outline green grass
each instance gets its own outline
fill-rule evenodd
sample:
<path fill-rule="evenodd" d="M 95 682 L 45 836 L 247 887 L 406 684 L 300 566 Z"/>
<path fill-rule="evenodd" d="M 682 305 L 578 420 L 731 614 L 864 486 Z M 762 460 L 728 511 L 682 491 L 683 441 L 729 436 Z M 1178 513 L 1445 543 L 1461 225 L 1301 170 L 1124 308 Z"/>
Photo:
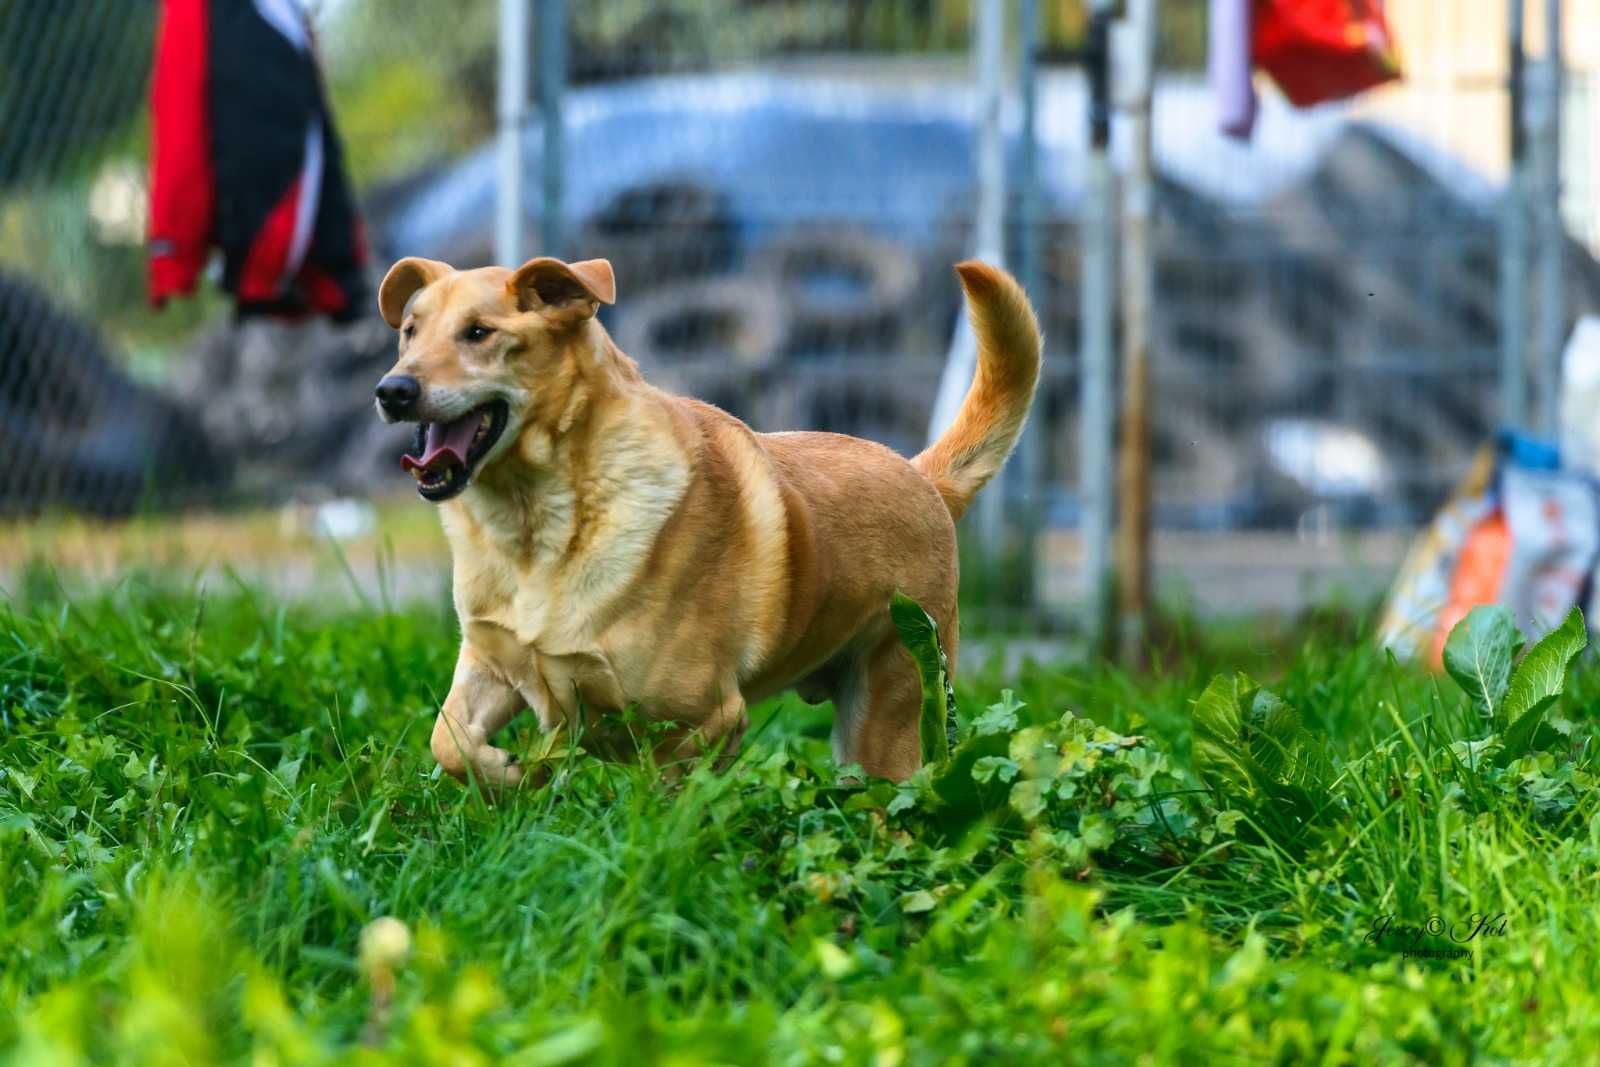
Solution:
<path fill-rule="evenodd" d="M 965 741 L 949 764 L 904 786 L 843 784 L 827 756 L 828 713 L 788 698 L 756 709 L 752 743 L 729 772 L 697 771 L 672 788 L 652 769 L 567 759 L 550 788 L 493 805 L 434 771 L 426 740 L 453 663 L 456 636 L 445 605 L 337 610 L 279 603 L 242 587 L 201 592 L 135 575 L 106 593 L 68 598 L 37 574 L 0 611 L 0 1060 L 19 1063 L 868 1063 L 1593 1062 L 1600 1045 L 1600 809 L 1594 784 L 1599 669 L 1580 663 L 1541 750 L 1500 770 L 1469 743 L 1487 729 L 1456 685 L 1389 662 L 1347 622 L 1321 620 L 1270 642 L 1208 640 L 1200 626 L 1176 631 L 1147 677 L 1100 667 L 1029 666 L 1007 678 L 982 670 L 957 681 Z M 1260 677 L 1298 713 L 1298 734 L 1259 787 L 1197 776 L 1194 704 L 1213 674 L 1238 670 Z M 1374 924 L 1461 920 L 1504 912 L 1504 933 L 1472 940 L 1470 960 L 1403 959 L 1395 944 L 1368 944 Z M 357 958 L 362 928 L 388 914 L 411 928 L 412 955 L 396 969 Z M 392 1005 L 374 1014 L 373 987 L 393 978 Z M 527 752 L 535 739 L 525 719 L 505 742 Z M 1301 816 L 1281 798 L 1303 793 L 1315 802 Z"/>

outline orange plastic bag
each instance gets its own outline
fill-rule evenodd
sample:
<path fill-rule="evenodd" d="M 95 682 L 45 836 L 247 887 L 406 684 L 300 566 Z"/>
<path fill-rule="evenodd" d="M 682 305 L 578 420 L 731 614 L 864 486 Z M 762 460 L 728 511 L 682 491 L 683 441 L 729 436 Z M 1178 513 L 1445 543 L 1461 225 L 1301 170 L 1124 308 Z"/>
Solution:
<path fill-rule="evenodd" d="M 1381 0 L 1256 0 L 1252 49 L 1253 64 L 1268 73 L 1294 105 L 1304 107 L 1349 96 L 1400 77 L 1400 66 Z"/>
<path fill-rule="evenodd" d="M 1588 593 L 1591 608 L 1596 601 L 1595 569 L 1600 556 L 1600 485 L 1584 473 L 1540 465 L 1536 442 L 1510 440 L 1482 450 L 1466 478 L 1413 544 L 1389 597 L 1379 625 L 1380 643 L 1401 657 L 1413 657 L 1438 670 L 1451 631 L 1476 605 L 1499 604 L 1510 610 L 1522 632 L 1534 641 L 1556 627 Z"/>
<path fill-rule="evenodd" d="M 1447 602 L 1440 613 L 1427 659 L 1428 665 L 1436 671 L 1442 667 L 1443 648 L 1451 631 L 1475 606 L 1498 603 L 1512 553 L 1512 537 L 1504 511 L 1497 509 L 1472 529 L 1462 546 L 1451 578 Z"/>

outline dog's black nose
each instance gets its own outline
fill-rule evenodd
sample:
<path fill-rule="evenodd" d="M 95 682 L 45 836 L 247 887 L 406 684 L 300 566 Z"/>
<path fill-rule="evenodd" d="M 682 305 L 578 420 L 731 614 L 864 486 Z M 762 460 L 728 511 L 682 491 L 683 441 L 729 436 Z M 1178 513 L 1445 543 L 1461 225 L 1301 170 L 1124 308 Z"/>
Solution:
<path fill-rule="evenodd" d="M 391 375 L 380 380 L 375 391 L 376 398 L 383 411 L 392 417 L 401 417 L 407 414 L 415 405 L 421 395 L 421 387 L 416 378 L 405 375 Z"/>

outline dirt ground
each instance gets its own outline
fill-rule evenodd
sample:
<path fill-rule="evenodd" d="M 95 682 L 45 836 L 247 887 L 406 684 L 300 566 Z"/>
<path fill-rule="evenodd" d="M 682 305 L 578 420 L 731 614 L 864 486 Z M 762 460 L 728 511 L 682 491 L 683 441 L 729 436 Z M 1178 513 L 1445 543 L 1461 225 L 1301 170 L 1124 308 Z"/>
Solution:
<path fill-rule="evenodd" d="M 432 511 L 407 495 L 369 501 L 348 499 L 229 514 L 201 513 L 110 523 L 67 517 L 0 524 L 0 595 L 20 591 L 24 582 L 49 580 L 84 589 L 146 570 L 182 575 L 205 585 L 243 581 L 285 597 L 379 604 L 419 599 L 448 603 L 449 552 Z M 1291 615 L 1315 603 L 1367 604 L 1384 593 L 1412 536 L 1403 530 L 1303 536 L 1294 532 L 1195 533 L 1163 531 L 1154 535 L 1154 589 L 1163 603 L 1182 606 L 1202 619 Z M 1037 549 L 1040 609 L 1057 619 L 1071 619 L 1081 601 L 1080 542 L 1074 530 L 1051 530 L 1042 536 Z M 1030 653 L 1037 656 L 1063 651 L 1054 637 Z M 984 659 L 993 651 L 974 641 L 970 655 Z M 1008 638 L 1006 656 L 1017 654 L 1019 642 Z"/>
<path fill-rule="evenodd" d="M 1413 537 L 1413 531 L 1384 530 L 1303 535 L 1294 531 L 1258 531 L 1219 533 L 1158 531 L 1152 542 L 1153 585 L 1159 599 L 1184 605 L 1201 617 L 1293 613 L 1309 605 L 1337 601 L 1364 603 L 1380 596 L 1389 586 Z M 1038 548 L 1041 602 L 1063 609 L 1082 601 L 1081 544 L 1075 530 L 1054 530 L 1045 532 Z"/>

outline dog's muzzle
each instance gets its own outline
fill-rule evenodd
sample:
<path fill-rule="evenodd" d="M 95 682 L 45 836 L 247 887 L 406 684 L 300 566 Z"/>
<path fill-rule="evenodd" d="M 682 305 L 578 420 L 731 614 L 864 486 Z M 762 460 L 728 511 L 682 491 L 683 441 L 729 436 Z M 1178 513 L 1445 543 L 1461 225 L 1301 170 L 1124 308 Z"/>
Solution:
<path fill-rule="evenodd" d="M 421 396 L 421 386 L 416 378 L 408 375 L 389 375 L 380 380 L 375 390 L 376 400 L 383 414 L 389 419 L 402 422 L 412 415 Z"/>

